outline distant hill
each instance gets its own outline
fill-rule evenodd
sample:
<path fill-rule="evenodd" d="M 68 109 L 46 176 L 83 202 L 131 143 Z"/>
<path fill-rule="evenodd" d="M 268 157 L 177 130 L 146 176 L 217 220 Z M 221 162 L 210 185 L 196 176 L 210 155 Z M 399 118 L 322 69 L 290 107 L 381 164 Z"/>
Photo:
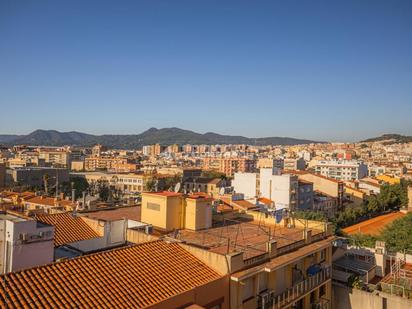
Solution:
<path fill-rule="evenodd" d="M 17 135 L 6 135 L 8 134 L 2 135 L 0 133 L 0 143 L 8 143 L 8 142 L 16 139 L 21 136 Z"/>
<path fill-rule="evenodd" d="M 94 135 L 78 132 L 60 132 L 53 130 L 37 130 L 27 135 L 16 136 L 8 135 L 0 135 L 0 143 L 12 145 L 24 144 L 29 145 L 59 146 L 66 145 L 91 146 L 91 145 L 100 144 L 115 148 L 122 148 L 129 149 L 140 148 L 144 145 L 159 143 L 164 145 L 177 144 L 239 144 L 262 145 L 291 145 L 317 143 L 316 141 L 283 137 L 248 138 L 241 136 L 236 136 L 222 135 L 210 132 L 202 134 L 191 131 L 178 128 L 165 128 L 161 129 L 152 128 L 140 134 L 124 135 Z"/>
<path fill-rule="evenodd" d="M 384 142 L 388 144 L 397 143 L 407 143 L 412 142 L 412 136 L 406 136 L 398 134 L 383 134 L 382 136 L 378 137 L 371 138 L 361 141 L 362 142 Z"/>

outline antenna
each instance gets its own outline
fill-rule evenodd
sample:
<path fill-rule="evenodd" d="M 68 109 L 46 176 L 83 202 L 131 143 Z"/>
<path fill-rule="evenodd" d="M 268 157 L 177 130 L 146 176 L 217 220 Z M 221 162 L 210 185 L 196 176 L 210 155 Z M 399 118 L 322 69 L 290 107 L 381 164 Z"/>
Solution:
<path fill-rule="evenodd" d="M 180 191 L 181 185 L 181 183 L 179 182 L 175 185 L 174 189 L 174 193 L 175 191 L 176 193 Z"/>

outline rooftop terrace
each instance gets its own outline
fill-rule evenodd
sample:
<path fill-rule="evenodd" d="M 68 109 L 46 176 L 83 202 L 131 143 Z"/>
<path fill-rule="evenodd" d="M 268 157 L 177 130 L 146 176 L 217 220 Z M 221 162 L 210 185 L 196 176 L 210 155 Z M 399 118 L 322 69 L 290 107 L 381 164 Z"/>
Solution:
<path fill-rule="evenodd" d="M 278 252 L 288 252 L 287 248 L 294 245 L 299 246 L 305 244 L 305 234 L 303 228 L 293 227 L 283 227 L 280 225 L 270 224 L 244 218 L 239 218 L 235 220 L 225 219 L 223 222 L 215 223 L 213 227 L 209 229 L 200 231 L 182 230 L 172 236 L 188 244 L 196 246 L 220 254 L 229 254 L 235 252 L 243 252 L 243 258 L 248 259 L 267 253 L 267 243 L 271 241 L 276 241 Z M 311 237 L 322 236 L 323 232 L 323 226 L 320 222 L 318 228 L 311 228 Z"/>

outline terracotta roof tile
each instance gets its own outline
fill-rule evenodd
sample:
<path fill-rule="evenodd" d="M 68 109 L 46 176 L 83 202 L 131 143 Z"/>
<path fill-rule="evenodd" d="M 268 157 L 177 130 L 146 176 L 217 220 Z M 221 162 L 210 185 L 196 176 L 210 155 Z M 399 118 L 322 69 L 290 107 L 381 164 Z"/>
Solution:
<path fill-rule="evenodd" d="M 55 232 L 54 243 L 56 247 L 61 245 L 75 242 L 88 239 L 97 238 L 101 236 L 94 230 L 80 217 L 75 217 L 70 213 L 61 213 L 57 214 L 40 215 L 36 216 L 36 220 L 47 224 L 55 226 Z"/>
<path fill-rule="evenodd" d="M 134 246 L 81 257 L 63 262 L 29 269 L 1 276 L 0 304 L 3 308 L 6 303 L 14 308 L 105 308 L 109 307 L 122 308 L 140 308 L 152 305 L 179 294 L 223 277 L 176 243 L 167 243 L 163 241 L 155 241 Z"/>

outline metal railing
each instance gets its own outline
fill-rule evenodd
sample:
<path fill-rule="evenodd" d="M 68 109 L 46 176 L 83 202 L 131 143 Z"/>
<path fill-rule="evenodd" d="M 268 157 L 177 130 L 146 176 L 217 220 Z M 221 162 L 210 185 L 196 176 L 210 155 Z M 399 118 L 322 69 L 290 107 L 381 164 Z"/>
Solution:
<path fill-rule="evenodd" d="M 312 290 L 324 283 L 331 278 L 331 267 L 329 266 L 324 268 L 316 274 L 308 277 L 304 280 L 287 289 L 279 294 L 275 294 L 274 291 L 269 291 L 265 292 L 258 296 L 258 308 L 265 309 L 269 308 L 274 309 L 278 309 L 283 308 L 291 304 Z M 321 307 L 322 309 L 329 307 Z"/>
<path fill-rule="evenodd" d="M 305 246 L 305 239 L 301 239 L 303 240 L 296 241 L 288 245 L 280 247 L 277 250 L 277 256 L 279 256 L 295 250 L 304 246 Z"/>

